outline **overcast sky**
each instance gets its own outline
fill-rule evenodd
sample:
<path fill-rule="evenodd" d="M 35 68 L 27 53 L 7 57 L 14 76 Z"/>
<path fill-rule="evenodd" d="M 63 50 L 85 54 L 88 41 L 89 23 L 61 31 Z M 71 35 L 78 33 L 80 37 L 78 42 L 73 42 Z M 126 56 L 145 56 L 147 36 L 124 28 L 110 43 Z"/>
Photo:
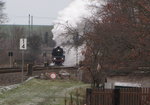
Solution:
<path fill-rule="evenodd" d="M 58 14 L 58 12 L 67 7 L 72 0 L 1 0 L 5 2 L 5 8 L 4 12 L 7 14 L 8 18 L 8 22 L 5 24 L 20 24 L 27 25 L 28 23 L 28 16 L 29 14 L 33 16 L 34 21 L 32 22 L 36 25 L 49 25 L 53 24 L 53 21 L 57 18 Z"/>

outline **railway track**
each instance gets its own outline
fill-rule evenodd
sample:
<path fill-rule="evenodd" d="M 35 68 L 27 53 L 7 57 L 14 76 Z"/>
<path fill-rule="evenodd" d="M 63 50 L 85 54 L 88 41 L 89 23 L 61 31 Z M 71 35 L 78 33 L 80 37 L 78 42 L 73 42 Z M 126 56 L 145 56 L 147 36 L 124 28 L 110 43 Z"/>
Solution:
<path fill-rule="evenodd" d="M 57 70 L 55 71 L 59 70 L 64 69 L 70 70 L 74 70 L 78 68 L 74 67 L 70 67 L 58 66 L 50 66 L 46 67 L 40 66 L 33 66 L 32 70 L 35 71 L 49 70 Z M 21 66 L 19 69 L 19 67 L 17 68 L 0 68 L 0 74 L 4 73 L 8 73 L 21 72 L 22 70 Z M 28 70 L 25 66 L 24 71 L 25 72 L 29 71 Z"/>
<path fill-rule="evenodd" d="M 49 70 L 53 69 L 54 70 L 66 69 L 70 70 L 75 69 L 77 69 L 77 67 L 72 67 L 58 66 L 50 66 L 46 67 L 40 66 L 35 66 L 33 67 L 34 71 L 35 71 L 48 69 Z"/>
<path fill-rule="evenodd" d="M 0 74 L 5 73 L 10 73 L 17 72 L 21 72 L 21 68 L 0 68 Z"/>

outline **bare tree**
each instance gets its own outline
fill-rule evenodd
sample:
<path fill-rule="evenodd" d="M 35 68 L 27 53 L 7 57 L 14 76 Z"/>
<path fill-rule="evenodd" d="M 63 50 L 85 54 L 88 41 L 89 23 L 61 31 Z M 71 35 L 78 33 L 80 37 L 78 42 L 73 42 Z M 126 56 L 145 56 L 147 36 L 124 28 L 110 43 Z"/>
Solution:
<path fill-rule="evenodd" d="M 33 61 L 36 61 L 38 59 L 38 55 L 41 54 L 41 49 L 42 41 L 42 37 L 36 33 L 33 34 L 33 35 L 28 38 L 28 42 L 30 42 L 28 44 L 29 48 L 28 46 L 29 50 L 29 53 L 28 58 Z"/>
<path fill-rule="evenodd" d="M 5 13 L 3 13 L 4 5 L 5 3 L 2 1 L 0 1 L 0 23 L 4 23 L 6 21 L 6 17 L 7 18 Z"/>
<path fill-rule="evenodd" d="M 94 87 L 104 83 L 105 79 L 105 74 L 102 74 L 104 70 L 111 69 L 119 69 L 120 67 L 124 67 L 135 68 L 139 66 L 150 66 L 148 61 L 150 52 L 149 52 L 150 47 L 148 46 L 150 37 L 149 36 L 149 23 L 148 25 L 150 17 L 149 13 L 150 13 L 147 5 L 149 5 L 148 1 L 147 0 L 143 1 L 136 1 L 130 0 L 126 1 L 120 0 L 109 0 L 103 8 L 97 8 L 97 13 L 93 14 L 92 18 L 86 20 L 88 24 L 86 26 L 88 30 L 83 34 L 86 44 L 87 48 L 86 48 L 84 64 L 85 64 L 90 72 L 93 80 Z M 98 65 L 100 69 L 97 69 Z"/>
<path fill-rule="evenodd" d="M 86 50 L 84 53 L 85 56 L 84 65 L 90 72 L 93 80 L 94 87 L 99 87 L 101 83 L 103 85 L 105 81 L 105 74 L 103 74 L 104 71 L 108 69 L 119 69 L 122 67 L 135 68 L 139 66 L 150 66 L 150 60 L 149 62 L 150 56 L 150 45 L 149 47 L 150 41 L 150 15 L 149 6 L 150 4 L 148 0 L 130 0 L 126 1 L 122 0 L 108 0 L 104 6 L 102 8 L 96 7 L 97 11 L 97 12 L 92 14 L 94 15 L 89 19 L 85 19 L 84 22 L 84 28 L 74 27 L 70 25 L 66 25 L 66 30 L 64 34 L 65 34 L 69 35 L 67 37 L 71 38 L 72 40 L 67 43 L 71 44 L 76 45 L 75 42 L 77 42 L 76 39 L 82 41 L 81 46 L 84 42 L 86 45 Z M 80 29 L 82 29 L 82 34 L 80 33 Z M 79 37 L 75 36 L 79 35 Z"/>
<path fill-rule="evenodd" d="M 9 28 L 9 32 L 7 32 L 7 35 L 4 31 L 3 34 L 0 36 L 2 36 L 0 42 L 1 40 L 1 42 L 0 46 L 2 50 L 1 55 L 1 63 L 3 63 L 7 64 L 9 62 L 8 53 L 11 52 L 13 53 L 13 58 L 12 60 L 20 59 L 21 54 L 20 56 L 19 44 L 19 40 L 24 34 L 24 29 L 17 26 L 13 26 L 10 30 Z"/>

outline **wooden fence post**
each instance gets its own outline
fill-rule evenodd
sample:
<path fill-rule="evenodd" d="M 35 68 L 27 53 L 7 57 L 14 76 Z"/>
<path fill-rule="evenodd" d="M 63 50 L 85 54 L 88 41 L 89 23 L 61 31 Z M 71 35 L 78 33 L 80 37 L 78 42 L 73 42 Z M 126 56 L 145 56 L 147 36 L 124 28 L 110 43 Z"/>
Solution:
<path fill-rule="evenodd" d="M 88 88 L 86 90 L 86 105 L 91 105 L 92 99 L 92 89 Z"/>

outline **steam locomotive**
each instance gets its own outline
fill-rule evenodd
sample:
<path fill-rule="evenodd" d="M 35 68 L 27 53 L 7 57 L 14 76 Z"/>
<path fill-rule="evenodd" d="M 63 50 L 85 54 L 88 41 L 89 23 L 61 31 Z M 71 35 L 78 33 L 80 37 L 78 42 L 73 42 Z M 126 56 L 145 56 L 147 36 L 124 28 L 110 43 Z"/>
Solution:
<path fill-rule="evenodd" d="M 65 57 L 63 49 L 59 46 L 55 48 L 52 50 L 52 62 L 56 65 L 62 65 L 65 60 Z"/>

